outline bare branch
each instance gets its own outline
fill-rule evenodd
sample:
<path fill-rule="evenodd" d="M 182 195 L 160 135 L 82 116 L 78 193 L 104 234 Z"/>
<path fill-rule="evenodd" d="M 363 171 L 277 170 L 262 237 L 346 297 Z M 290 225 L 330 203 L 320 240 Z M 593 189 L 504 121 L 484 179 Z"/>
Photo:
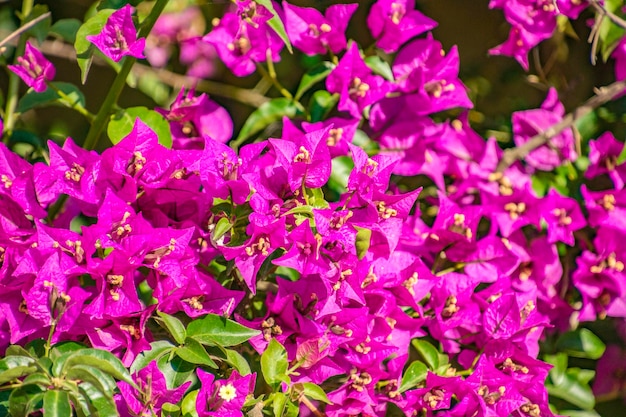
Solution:
<path fill-rule="evenodd" d="M 550 139 L 573 125 L 577 121 L 600 106 L 612 100 L 626 89 L 626 80 L 622 80 L 601 88 L 597 89 L 596 94 L 572 112 L 568 114 L 559 122 L 551 126 L 547 129 L 531 138 L 521 146 L 505 150 L 502 158 L 497 167 L 495 172 L 503 172 L 516 161 L 524 158 L 532 151 L 548 143 Z"/>
<path fill-rule="evenodd" d="M 51 14 L 49 11 L 28 22 L 10 34 L 0 42 L 0 49 L 5 45 L 21 35 L 23 33 L 42 21 L 49 17 Z"/>
<path fill-rule="evenodd" d="M 155 69 L 146 65 L 137 64 L 133 66 L 132 72 L 137 76 L 141 76 L 150 73 L 155 74 L 160 81 L 176 89 L 184 87 L 190 88 L 194 87 L 196 91 L 231 99 L 256 108 L 269 100 L 268 98 L 256 91 L 251 89 L 245 89 L 227 84 L 206 80 L 201 80 L 172 72 L 164 69 Z M 70 45 L 57 41 L 45 41 L 41 48 L 42 52 L 47 55 L 55 56 L 74 61 L 76 60 L 76 56 L 74 48 Z M 106 62 L 95 56 L 94 61 L 95 64 L 106 66 Z"/>
<path fill-rule="evenodd" d="M 599 13 L 606 16 L 608 18 L 615 24 L 621 28 L 626 29 L 626 21 L 615 14 L 609 10 L 602 4 L 597 0 L 588 0 L 591 4 L 596 10 Z"/>

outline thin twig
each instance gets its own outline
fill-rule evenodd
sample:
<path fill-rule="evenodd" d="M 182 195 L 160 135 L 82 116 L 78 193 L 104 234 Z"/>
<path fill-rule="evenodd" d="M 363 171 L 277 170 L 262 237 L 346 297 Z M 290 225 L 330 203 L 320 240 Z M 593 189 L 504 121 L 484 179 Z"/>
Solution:
<path fill-rule="evenodd" d="M 524 158 L 532 151 L 547 143 L 552 138 L 573 125 L 577 121 L 600 106 L 612 100 L 626 89 L 626 80 L 622 80 L 596 90 L 596 95 L 592 97 L 583 104 L 567 115 L 559 122 L 551 126 L 547 129 L 531 138 L 521 146 L 505 150 L 502 158 L 496 169 L 496 173 L 503 172 L 516 161 Z"/>
<path fill-rule="evenodd" d="M 626 30 L 626 20 L 623 19 L 604 7 L 598 0 L 590 0 L 590 2 L 595 9 L 600 13 L 604 15 L 610 19 L 613 23 Z"/>
<path fill-rule="evenodd" d="M 20 36 L 20 35 L 51 15 L 51 13 L 47 12 L 30 21 L 14 31 L 1 41 L 0 42 L 0 48 L 10 42 L 14 39 Z"/>
<path fill-rule="evenodd" d="M 164 69 L 155 69 L 146 65 L 138 64 L 133 66 L 132 73 L 139 77 L 148 73 L 156 75 L 159 80 L 175 89 L 194 87 L 196 91 L 231 99 L 256 108 L 268 101 L 268 98 L 256 91 L 208 80 L 201 80 L 172 72 Z M 60 57 L 68 60 L 75 61 L 76 56 L 74 48 L 70 45 L 57 41 L 47 41 L 42 44 L 41 51 L 47 55 Z M 95 55 L 93 64 L 107 66 L 106 62 Z"/>

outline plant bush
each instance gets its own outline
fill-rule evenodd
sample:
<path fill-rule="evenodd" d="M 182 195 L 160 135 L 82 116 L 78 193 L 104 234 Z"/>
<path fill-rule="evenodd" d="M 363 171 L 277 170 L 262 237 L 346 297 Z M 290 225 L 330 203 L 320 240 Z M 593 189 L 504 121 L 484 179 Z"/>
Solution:
<path fill-rule="evenodd" d="M 489 53 L 514 58 L 544 95 L 538 108 L 513 108 L 507 122 L 490 129 L 474 103 L 480 94 L 480 80 L 461 81 L 458 48 L 444 48 L 431 32 L 439 25 L 414 0 L 388 0 L 310 7 L 294 1 L 238 0 L 225 5 L 181 0 L 99 0 L 82 19 L 53 19 L 46 5 L 24 0 L 20 10 L 3 9 L 2 63 L 6 69 L 0 167 L 0 415 L 23 416 L 396 416 L 615 416 L 623 410 L 626 362 L 626 246 L 626 171 L 621 112 L 626 81 L 626 9 L 617 0 L 491 0 L 488 8 L 500 10 L 510 28 L 508 38 Z M 577 36 L 577 47 L 589 47 L 591 60 L 614 66 L 615 82 L 596 88 L 590 99 L 565 108 L 559 97 L 565 83 L 550 70 Z M 86 127 L 72 139 L 32 121 L 62 105 L 65 125 Z M 89 84 L 104 65 L 116 72 L 98 107 L 88 106 Z M 57 69 L 60 57 L 80 67 L 80 82 Z M 243 117 L 236 107 L 217 103 L 216 96 L 252 107 Z M 130 107 L 119 104 L 136 89 L 143 99 Z M 556 49 L 543 65 L 540 49 L 550 41 Z M 240 79 L 258 81 L 252 88 Z M 360 28 L 351 38 L 349 25 Z"/>

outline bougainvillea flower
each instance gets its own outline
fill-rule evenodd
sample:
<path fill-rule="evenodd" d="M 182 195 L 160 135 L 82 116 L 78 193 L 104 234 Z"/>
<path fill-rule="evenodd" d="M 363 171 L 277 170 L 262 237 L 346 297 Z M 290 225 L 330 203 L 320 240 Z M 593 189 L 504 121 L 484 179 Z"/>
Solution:
<path fill-rule="evenodd" d="M 205 93 L 195 97 L 193 90 L 186 91 L 183 87 L 168 111 L 159 108 L 155 109 L 169 121 L 173 140 L 172 149 L 202 149 L 205 143 L 204 135 L 218 142 L 225 143 L 231 138 L 233 131 L 233 122 L 227 111 L 221 106 L 212 100 L 211 101 Z"/>
<path fill-rule="evenodd" d="M 427 17 L 415 9 L 415 0 L 379 0 L 373 4 L 367 19 L 367 24 L 372 33 L 373 37 L 377 39 L 376 46 L 382 49 L 387 53 L 394 52 L 404 43 L 413 37 L 437 27 L 437 22 Z"/>
<path fill-rule="evenodd" d="M 590 179 L 602 174 L 608 174 L 614 185 L 617 190 L 624 188 L 626 177 L 626 164 L 618 164 L 617 161 L 624 147 L 624 143 L 617 141 L 612 132 L 605 132 L 595 140 L 589 140 L 589 158 L 590 164 L 585 172 L 585 177 Z"/>
<path fill-rule="evenodd" d="M 52 63 L 45 58 L 41 52 L 34 47 L 27 40 L 24 55 L 16 58 L 17 65 L 8 65 L 7 67 L 21 78 L 28 86 L 33 88 L 37 92 L 44 92 L 47 88 L 46 83 L 55 77 L 56 70 Z"/>
<path fill-rule="evenodd" d="M 534 136 L 541 133 L 549 127 L 561 121 L 565 112 L 563 106 L 559 101 L 556 89 L 551 88 L 540 108 L 522 111 L 514 112 L 512 116 L 514 139 L 516 145 L 521 146 Z M 574 149 L 574 137 L 571 129 L 567 129 L 552 137 L 546 144 L 535 149 L 528 154 L 525 159 L 528 164 L 537 169 L 549 171 L 561 165 L 566 161 L 574 161 L 577 155 Z"/>
<path fill-rule="evenodd" d="M 574 245 L 574 239 L 573 232 L 586 226 L 587 223 L 580 209 L 579 203 L 575 199 L 567 197 L 561 195 L 552 188 L 546 197 L 541 200 L 542 207 L 541 212 L 542 218 L 547 222 L 548 239 L 549 243 L 554 243 L 560 241 L 572 246 Z"/>
<path fill-rule="evenodd" d="M 122 381 L 117 382 L 119 389 L 126 405 L 136 416 L 149 416 L 159 414 L 164 402 L 175 404 L 181 400 L 191 381 L 187 381 L 175 389 L 168 390 L 165 377 L 158 367 L 156 361 L 152 361 L 150 364 L 133 375 L 133 379 L 140 390 L 138 390 L 126 382 Z"/>
<path fill-rule="evenodd" d="M 236 2 L 241 10 L 240 14 L 226 12 L 219 22 L 208 34 L 203 37 L 203 41 L 207 42 L 213 45 L 224 64 L 237 76 L 242 77 L 254 73 L 257 63 L 265 62 L 268 56 L 275 62 L 280 60 L 280 52 L 284 46 L 283 42 L 269 26 L 266 21 L 271 17 L 271 13 L 263 6 L 250 1 Z M 247 16 L 246 9 L 252 13 L 252 17 Z"/>
<path fill-rule="evenodd" d="M 391 89 L 390 84 L 381 77 L 377 75 L 373 75 L 371 70 L 367 66 L 362 58 L 357 44 L 354 42 L 327 78 L 326 83 L 329 92 L 340 94 L 338 109 L 344 111 L 348 111 L 354 118 L 360 118 L 364 109 L 368 106 L 383 98 Z"/>
<path fill-rule="evenodd" d="M 196 408 L 200 417 L 243 417 L 242 408 L 248 394 L 253 393 L 256 379 L 256 374 L 250 374 L 242 376 L 234 369 L 229 378 L 225 380 L 215 380 L 215 376 L 198 368 L 197 373 L 201 386 L 196 399 Z"/>
<path fill-rule="evenodd" d="M 110 16 L 99 35 L 90 35 L 85 38 L 91 42 L 106 56 L 118 63 L 124 56 L 131 56 L 137 58 L 144 58 L 143 52 L 145 45 L 145 38 L 137 39 L 137 32 L 131 15 L 133 7 L 128 4 L 116 11 Z"/>
<path fill-rule="evenodd" d="M 288 36 L 294 46 L 309 55 L 324 54 L 329 50 L 336 54 L 345 49 L 347 44 L 345 33 L 350 18 L 357 8 L 358 4 L 339 4 L 331 5 L 326 11 L 324 16 L 314 8 L 298 7 L 283 1 L 283 7 L 285 14 L 285 25 Z"/>

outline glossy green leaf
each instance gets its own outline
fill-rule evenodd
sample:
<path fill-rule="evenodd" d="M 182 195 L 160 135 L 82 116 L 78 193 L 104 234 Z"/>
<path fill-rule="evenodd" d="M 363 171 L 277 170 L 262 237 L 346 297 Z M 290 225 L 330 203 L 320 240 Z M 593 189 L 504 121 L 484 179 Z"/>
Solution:
<path fill-rule="evenodd" d="M 6 349 L 5 354 L 6 357 L 11 356 L 19 356 L 29 358 L 34 360 L 34 358 L 31 353 L 22 347 L 18 345 L 11 345 Z M 30 362 L 32 361 L 28 361 L 26 362 Z"/>
<path fill-rule="evenodd" d="M 315 66 L 306 72 L 302 77 L 295 95 L 295 100 L 299 100 L 306 92 L 318 83 L 324 80 L 328 75 L 335 67 L 335 65 L 328 61 L 324 61 Z"/>
<path fill-rule="evenodd" d="M 323 190 L 320 188 L 306 188 L 305 192 L 307 196 L 307 200 L 310 206 L 314 208 L 328 208 L 329 204 L 325 197 Z"/>
<path fill-rule="evenodd" d="M 107 133 L 112 143 L 117 144 L 131 132 L 137 118 L 139 119 L 157 134 L 159 143 L 166 147 L 171 148 L 172 142 L 172 138 L 169 123 L 161 114 L 153 110 L 148 109 L 147 107 L 140 106 L 138 107 L 133 107 L 122 110 L 111 116 L 107 129 Z"/>
<path fill-rule="evenodd" d="M 46 375 L 42 373 L 34 373 L 29 375 L 22 381 L 24 385 L 37 385 L 44 389 L 48 387 L 51 383 L 50 378 Z"/>
<path fill-rule="evenodd" d="M 46 391 L 43 398 L 43 402 L 45 414 L 45 417 L 72 417 L 72 409 L 69 398 L 68 393 L 65 391 L 54 389 Z"/>
<path fill-rule="evenodd" d="M 80 20 L 72 18 L 68 18 L 64 19 L 57 20 L 50 28 L 50 33 L 58 36 L 65 41 L 69 43 L 74 44 L 76 40 L 76 36 L 79 29 L 82 24 Z"/>
<path fill-rule="evenodd" d="M 439 353 L 437 349 L 430 343 L 424 340 L 420 339 L 412 339 L 412 345 L 424 360 L 424 363 L 426 363 L 430 369 L 437 369 L 439 366 Z"/>
<path fill-rule="evenodd" d="M 177 343 L 182 344 L 185 342 L 186 335 L 186 331 L 184 326 L 182 322 L 177 318 L 173 316 L 163 312 L 157 311 L 158 318 L 156 318 L 157 322 L 163 326 L 172 336 Z"/>
<path fill-rule="evenodd" d="M 285 116 L 291 118 L 298 114 L 298 109 L 291 99 L 282 97 L 275 98 L 263 104 L 249 116 L 239 133 L 238 137 L 235 140 L 236 143 L 241 143 L 256 134 L 260 132 L 272 123 L 279 121 Z"/>
<path fill-rule="evenodd" d="M 43 396 L 44 394 L 41 388 L 35 385 L 27 385 L 18 388 L 12 391 L 9 398 L 9 409 L 11 416 L 27 416 L 32 412 L 39 409 L 43 406 Z"/>
<path fill-rule="evenodd" d="M 8 355 L 0 360 L 0 370 L 6 370 L 20 366 L 29 366 L 34 364 L 35 360 L 31 357 L 24 356 L 20 355 Z"/>
<path fill-rule="evenodd" d="M 327 404 L 332 404 L 327 395 L 325 391 L 319 386 L 314 383 L 306 382 L 301 384 L 302 386 L 302 391 L 306 397 L 315 400 L 323 402 Z"/>
<path fill-rule="evenodd" d="M 176 347 L 170 342 L 168 341 L 156 341 L 150 344 L 151 348 L 152 349 L 143 351 L 136 357 L 130 368 L 130 373 L 136 373 L 141 369 L 145 367 L 154 360 L 157 360 L 161 357 L 169 353 L 169 352 Z"/>
<path fill-rule="evenodd" d="M 308 106 L 309 110 L 309 114 L 310 122 L 314 123 L 323 120 L 326 116 L 335 106 L 339 100 L 339 94 L 332 94 L 325 90 L 318 90 L 312 96 Z"/>
<path fill-rule="evenodd" d="M 560 398 L 574 405 L 583 409 L 589 410 L 593 409 L 595 402 L 594 394 L 589 386 L 578 381 L 576 377 L 570 373 L 565 373 L 563 378 L 559 384 L 551 385 L 550 384 L 546 385 L 547 390 L 550 395 Z"/>
<path fill-rule="evenodd" d="M 289 365 L 285 348 L 277 341 L 274 339 L 271 340 L 261 357 L 261 369 L 263 377 L 268 384 L 275 387 L 281 382 L 289 382 L 290 378 L 286 374 Z"/>
<path fill-rule="evenodd" d="M 175 352 L 178 356 L 186 361 L 191 363 L 201 365 L 205 365 L 217 369 L 218 367 L 214 361 L 210 357 L 203 345 L 198 342 L 192 338 L 185 338 L 183 346 L 176 348 Z"/>
<path fill-rule="evenodd" d="M 403 374 L 402 379 L 401 385 L 399 389 L 400 392 L 404 392 L 408 389 L 415 387 L 418 383 L 422 382 L 426 377 L 428 372 L 428 368 L 423 362 L 419 361 L 413 361 L 409 366 Z"/>
<path fill-rule="evenodd" d="M 272 394 L 272 401 L 273 417 L 282 417 L 288 401 L 287 397 L 284 393 L 280 392 L 276 392 Z"/>
<path fill-rule="evenodd" d="M 22 97 L 18 103 L 17 111 L 23 113 L 31 109 L 42 106 L 51 105 L 58 105 L 67 107 L 71 107 L 71 103 L 78 104 L 84 107 L 85 105 L 85 97 L 78 87 L 70 83 L 62 82 L 54 82 L 53 84 L 60 90 L 67 95 L 71 102 L 67 102 L 59 96 L 57 92 L 51 88 L 47 88 L 44 92 L 40 93 L 30 90 Z"/>
<path fill-rule="evenodd" d="M 167 402 L 162 405 L 161 413 L 163 417 L 179 417 L 181 414 L 181 410 L 179 406 L 175 404 Z"/>
<path fill-rule="evenodd" d="M 197 380 L 195 372 L 197 365 L 188 362 L 175 355 L 171 358 L 168 356 L 162 356 L 157 362 L 158 367 L 164 375 L 168 389 L 173 389 L 178 387 L 189 380 Z"/>
<path fill-rule="evenodd" d="M 187 335 L 193 338 L 202 344 L 217 345 L 225 347 L 238 345 L 245 342 L 252 337 L 257 335 L 261 332 L 246 327 L 229 319 L 213 314 L 208 314 L 205 317 L 191 321 L 187 328 Z"/>
<path fill-rule="evenodd" d="M 14 379 L 19 378 L 37 371 L 37 368 L 34 366 L 17 366 L 6 370 L 0 373 L 0 385 L 4 384 Z"/>
<path fill-rule="evenodd" d="M 69 392 L 69 397 L 73 405 L 76 417 L 90 417 L 93 413 L 90 411 L 88 402 L 84 395 L 81 392 L 77 393 L 73 392 Z"/>
<path fill-rule="evenodd" d="M 598 359 L 603 355 L 605 348 L 605 344 L 591 331 L 585 328 L 580 328 L 575 331 L 571 331 L 561 335 L 557 341 L 556 346 L 558 350 L 565 352 L 571 356 L 592 359 Z"/>
<path fill-rule="evenodd" d="M 240 375 L 244 376 L 250 374 L 251 370 L 249 365 L 245 358 L 238 352 L 234 350 L 229 349 L 225 349 L 226 354 L 227 356 L 226 361 L 238 371 Z"/>
<path fill-rule="evenodd" d="M 66 378 L 72 380 L 82 381 L 90 383 L 95 388 L 104 394 L 112 396 L 116 386 L 116 384 L 112 377 L 96 368 L 90 366 L 80 365 L 75 365 L 67 371 Z"/>
<path fill-rule="evenodd" d="M 133 386 L 137 386 L 126 368 L 119 359 L 110 352 L 93 348 L 79 350 L 72 352 L 68 358 L 64 361 L 63 368 L 63 372 L 67 372 L 75 365 L 84 365 L 93 367 L 102 371 L 119 380 L 124 381 Z"/>
<path fill-rule="evenodd" d="M 286 32 L 285 27 L 274 7 L 271 0 L 254 0 L 259 4 L 263 6 L 268 9 L 272 13 L 272 17 L 267 23 L 277 34 L 281 38 L 285 44 L 289 52 L 293 53 L 292 45 Z"/>
<path fill-rule="evenodd" d="M 181 403 L 181 410 L 184 417 L 198 417 L 198 414 L 196 406 L 196 401 L 199 391 L 200 390 L 195 390 L 188 393 L 183 399 Z"/>
<path fill-rule="evenodd" d="M 228 218 L 224 217 L 223 217 L 218 220 L 218 221 L 213 230 L 211 236 L 211 238 L 215 241 L 219 240 L 224 234 L 230 230 L 233 226 Z"/>
<path fill-rule="evenodd" d="M 104 394 L 89 383 L 86 382 L 79 385 L 79 390 L 88 401 L 88 405 L 92 416 L 105 417 L 120 417 L 116 406 L 112 397 Z"/>
<path fill-rule="evenodd" d="M 394 76 L 391 68 L 388 62 L 384 61 L 381 57 L 374 55 L 373 56 L 369 56 L 365 58 L 365 62 L 368 67 L 375 73 L 382 76 L 389 81 L 394 81 Z"/>
<path fill-rule="evenodd" d="M 356 226 L 354 226 L 357 231 L 355 243 L 357 255 L 359 260 L 362 260 L 365 256 L 370 246 L 372 231 L 369 229 L 363 228 Z"/>
<path fill-rule="evenodd" d="M 115 10 L 107 9 L 98 12 L 81 25 L 76 34 L 76 39 L 74 45 L 76 52 L 77 62 L 81 70 L 81 82 L 85 84 L 93 58 L 93 54 L 95 47 L 90 41 L 86 39 L 86 36 L 99 34 L 102 30 L 108 19 Z"/>

